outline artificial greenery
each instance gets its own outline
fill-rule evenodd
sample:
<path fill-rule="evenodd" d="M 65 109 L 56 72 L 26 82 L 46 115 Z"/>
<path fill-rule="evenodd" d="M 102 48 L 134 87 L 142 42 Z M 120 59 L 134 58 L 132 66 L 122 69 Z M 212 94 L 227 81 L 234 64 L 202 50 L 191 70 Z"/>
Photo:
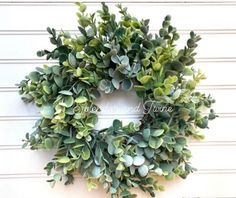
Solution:
<path fill-rule="evenodd" d="M 157 184 L 158 177 L 164 177 L 169 180 L 177 176 L 184 178 L 194 170 L 189 163 L 191 153 L 187 146 L 187 138 L 192 137 L 198 139 L 204 138 L 197 129 L 208 127 L 208 121 L 217 117 L 212 109 L 209 113 L 204 113 L 215 102 L 212 98 L 195 90 L 196 86 L 205 76 L 191 66 L 194 62 L 195 49 L 200 38 L 192 31 L 184 49 L 177 49 L 174 42 L 180 39 L 175 27 L 170 24 L 171 16 L 166 16 L 158 33 L 152 35 L 149 31 L 149 20 L 139 20 L 132 16 L 120 4 L 118 7 L 121 18 L 118 22 L 115 15 L 110 13 L 107 5 L 102 2 L 102 9 L 92 14 L 86 14 L 86 5 L 82 3 L 77 3 L 78 11 L 79 35 L 73 36 L 62 30 L 58 35 L 54 29 L 47 28 L 51 43 L 56 46 L 53 51 L 43 50 L 38 52 L 38 56 L 59 61 L 53 66 L 45 65 L 30 73 L 19 85 L 21 95 L 24 102 L 33 102 L 40 108 L 41 118 L 35 123 L 35 131 L 31 134 L 26 134 L 25 146 L 29 145 L 31 149 L 56 150 L 55 158 L 44 167 L 49 175 L 54 175 L 50 181 L 53 185 L 56 181 L 65 180 L 65 184 L 73 183 L 73 175 L 78 173 L 87 179 L 89 189 L 95 188 L 98 180 L 112 197 L 118 196 L 132 198 L 137 196 L 129 191 L 132 187 L 137 187 L 154 197 L 156 191 L 163 190 L 163 186 Z M 132 122 L 124 126 L 120 120 L 114 120 L 111 127 L 100 130 L 94 129 L 99 119 L 95 111 L 86 111 L 92 107 L 98 108 L 94 103 L 101 93 L 110 94 L 121 89 L 128 91 L 134 90 L 149 110 L 137 124 Z M 155 111 L 162 106 L 170 106 L 173 111 Z"/>

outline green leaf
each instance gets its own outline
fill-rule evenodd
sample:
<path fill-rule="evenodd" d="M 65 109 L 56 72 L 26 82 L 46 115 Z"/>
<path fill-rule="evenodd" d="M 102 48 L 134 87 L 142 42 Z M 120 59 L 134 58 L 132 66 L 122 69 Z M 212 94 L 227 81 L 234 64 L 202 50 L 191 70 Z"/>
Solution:
<path fill-rule="evenodd" d="M 162 138 L 150 137 L 149 142 L 149 146 L 154 149 L 158 149 L 162 144 L 163 143 L 163 139 Z"/>
<path fill-rule="evenodd" d="M 151 132 L 149 128 L 143 130 L 143 134 L 144 140 L 148 141 L 150 136 Z"/>
<path fill-rule="evenodd" d="M 56 173 L 53 175 L 53 179 L 58 182 L 59 181 L 61 181 L 62 177 L 62 175 L 58 173 Z"/>
<path fill-rule="evenodd" d="M 67 108 L 71 107 L 74 103 L 74 98 L 71 96 L 65 96 L 64 99 L 64 103 L 65 103 Z"/>
<path fill-rule="evenodd" d="M 63 78 L 59 76 L 54 76 L 54 80 L 57 86 L 61 88 L 63 85 Z"/>
<path fill-rule="evenodd" d="M 45 118 L 52 119 L 54 115 L 55 110 L 54 109 L 53 105 L 45 105 L 41 107 L 40 111 L 41 115 Z"/>
<path fill-rule="evenodd" d="M 51 138 L 46 138 L 44 142 L 45 146 L 45 148 L 49 150 L 53 148 L 54 144 L 53 146 L 53 142 Z"/>
<path fill-rule="evenodd" d="M 146 91 L 146 88 L 143 86 L 135 85 L 134 87 L 135 91 Z"/>
<path fill-rule="evenodd" d="M 178 89 L 173 93 L 172 98 L 174 100 L 175 100 L 179 98 L 181 94 L 181 89 Z"/>
<path fill-rule="evenodd" d="M 154 171 L 156 174 L 160 176 L 163 175 L 163 172 L 161 168 L 156 168 Z"/>
<path fill-rule="evenodd" d="M 92 176 L 95 178 L 99 178 L 101 174 L 101 168 L 98 166 L 94 166 L 92 170 Z"/>
<path fill-rule="evenodd" d="M 100 41 L 99 40 L 94 38 L 95 39 L 93 39 L 89 42 L 89 46 L 92 47 L 97 47 L 95 46 L 99 45 Z"/>
<path fill-rule="evenodd" d="M 133 159 L 133 165 L 137 166 L 141 166 L 143 163 L 144 165 L 145 159 L 143 156 L 139 155 L 137 157 L 136 155 Z"/>
<path fill-rule="evenodd" d="M 79 2 L 75 2 L 77 3 L 75 4 L 79 6 L 80 13 L 81 11 L 82 13 L 86 11 L 87 6 L 83 3 Z"/>
<path fill-rule="evenodd" d="M 82 152 L 82 154 L 81 155 L 83 160 L 88 160 L 90 157 L 90 151 L 88 147 L 86 146 L 84 146 Z"/>
<path fill-rule="evenodd" d="M 121 64 L 125 66 L 129 65 L 129 60 L 128 56 L 122 56 L 118 59 L 120 59 Z"/>
<path fill-rule="evenodd" d="M 177 143 L 183 146 L 186 145 L 187 142 L 185 137 L 178 137 L 175 139 Z"/>
<path fill-rule="evenodd" d="M 154 149 L 152 149 L 149 147 L 144 149 L 145 156 L 149 159 L 153 158 L 155 153 Z"/>
<path fill-rule="evenodd" d="M 65 90 L 61 90 L 63 91 L 58 92 L 63 95 L 72 96 L 74 94 L 72 92 Z"/>
<path fill-rule="evenodd" d="M 124 160 L 124 164 L 126 167 L 130 167 L 133 163 L 133 158 L 129 155 L 125 155 L 123 156 Z"/>
<path fill-rule="evenodd" d="M 130 79 L 126 79 L 122 82 L 121 86 L 123 90 L 128 91 L 132 89 L 133 83 Z"/>
<path fill-rule="evenodd" d="M 163 172 L 167 172 L 168 173 L 172 172 L 173 168 L 174 168 L 173 164 L 164 163 L 160 163 L 160 168 L 161 168 Z"/>
<path fill-rule="evenodd" d="M 152 136 L 156 137 L 160 136 L 164 133 L 164 129 L 157 129 L 152 131 Z"/>
<path fill-rule="evenodd" d="M 172 69 L 178 71 L 178 72 L 182 72 L 184 70 L 184 66 L 181 62 L 177 61 L 174 61 L 170 64 Z"/>
<path fill-rule="evenodd" d="M 113 55 L 112 57 L 111 55 L 111 59 L 114 63 L 119 64 L 120 64 L 120 61 L 118 56 L 117 55 Z"/>
<path fill-rule="evenodd" d="M 45 85 L 43 85 L 43 90 L 46 92 L 44 93 L 51 94 L 51 90 L 49 86 Z"/>
<path fill-rule="evenodd" d="M 76 76 L 79 77 L 82 75 L 82 71 L 81 68 L 78 67 L 76 70 Z"/>
<path fill-rule="evenodd" d="M 39 72 L 33 71 L 35 72 L 30 72 L 29 75 L 29 79 L 33 82 L 38 82 L 39 80 L 40 75 Z"/>
<path fill-rule="evenodd" d="M 58 160 L 57 158 L 57 162 L 64 164 L 69 163 L 70 162 L 70 158 L 66 156 L 62 156 L 64 157 L 60 157 Z"/>
<path fill-rule="evenodd" d="M 142 61 L 141 61 L 144 67 L 148 67 L 146 66 L 150 65 L 150 60 L 148 59 L 142 59 Z"/>
<path fill-rule="evenodd" d="M 64 143 L 67 144 L 71 144 L 75 143 L 75 139 L 73 138 L 68 138 L 64 140 Z"/>
<path fill-rule="evenodd" d="M 89 100 L 84 96 L 79 96 L 79 97 L 75 99 L 75 102 L 79 104 L 81 104 L 86 102 Z"/>
<path fill-rule="evenodd" d="M 120 88 L 120 82 L 118 80 L 114 79 L 112 79 L 112 83 L 115 88 L 118 89 Z"/>
<path fill-rule="evenodd" d="M 76 66 L 76 58 L 75 57 L 71 52 L 68 56 L 68 60 L 70 65 L 72 66 Z"/>
<path fill-rule="evenodd" d="M 148 169 L 147 165 L 143 165 L 139 167 L 138 170 L 140 176 L 143 177 L 147 176 L 148 172 L 149 169 Z"/>
<path fill-rule="evenodd" d="M 114 131 L 115 130 L 119 130 L 122 126 L 122 122 L 119 120 L 115 119 L 113 122 Z"/>
<path fill-rule="evenodd" d="M 143 84 L 145 84 L 152 79 L 152 76 L 147 75 L 142 77 L 138 80 Z"/>
<path fill-rule="evenodd" d="M 138 144 L 139 147 L 142 148 L 146 148 L 148 146 L 147 142 L 144 141 L 140 141 Z"/>
<path fill-rule="evenodd" d="M 126 191 L 122 191 L 120 194 L 121 197 L 125 197 L 131 195 L 131 193 L 129 191 L 125 190 Z"/>

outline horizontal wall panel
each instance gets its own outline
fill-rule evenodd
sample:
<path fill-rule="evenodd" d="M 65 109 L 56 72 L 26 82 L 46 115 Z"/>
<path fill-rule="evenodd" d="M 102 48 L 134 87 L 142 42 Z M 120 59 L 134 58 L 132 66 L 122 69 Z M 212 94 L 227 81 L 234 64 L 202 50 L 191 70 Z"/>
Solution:
<path fill-rule="evenodd" d="M 236 1 L 234 0 L 226 0 L 228 1 L 222 0 L 209 0 L 205 1 L 199 0 L 191 1 L 193 0 L 174 0 L 176 1 L 171 0 L 167 0 L 164 2 L 169 3 L 175 3 L 194 4 L 194 3 L 203 4 L 211 3 L 215 4 L 220 3 L 222 4 L 231 2 L 233 3 Z M 48 4 L 55 3 L 66 3 L 64 2 L 72 3 L 76 1 L 71 0 L 13 0 L 15 1 L 7 0 L 2 0 L 4 1 L 0 2 L 0 5 L 4 3 L 23 3 L 50 3 Z M 162 3 L 165 1 L 161 0 L 147 0 L 149 1 L 141 0 L 121 0 L 117 1 L 107 0 L 103 0 L 103 2 L 109 3 L 112 2 L 131 3 Z M 84 0 L 83 2 L 88 4 L 95 3 L 99 3 L 102 1 L 97 0 Z"/>
<path fill-rule="evenodd" d="M 27 175 L 26 178 L 14 179 L 0 179 L 0 197 L 9 198 L 15 198 L 20 196 L 21 198 L 25 197 L 27 198 L 31 197 L 38 198 L 46 197 L 57 198 L 66 198 L 64 197 L 77 198 L 79 197 L 90 198 L 98 197 L 109 198 L 111 197 L 100 187 L 98 190 L 94 190 L 90 192 L 88 192 L 86 182 L 84 179 L 80 178 L 76 178 L 75 184 L 73 185 L 64 186 L 63 183 L 59 183 L 53 188 L 51 188 L 49 184 L 45 181 L 49 178 L 45 177 L 41 178 L 27 178 Z M 8 190 L 13 188 L 13 184 L 14 186 L 14 190 Z"/>
<path fill-rule="evenodd" d="M 223 86 L 232 85 L 236 85 L 236 80 L 235 76 L 236 70 L 236 62 L 208 62 L 200 63 L 202 62 L 197 62 L 194 67 L 197 68 L 201 69 L 202 72 L 206 74 L 207 78 L 207 79 L 202 81 L 200 85 L 225 85 Z M 4 74 L 4 78 L 0 78 L 0 88 L 11 88 L 16 87 L 15 84 L 19 83 L 27 74 L 36 69 L 34 68 L 37 67 L 42 67 L 44 64 L 33 63 L 29 64 L 28 63 L 24 64 L 25 63 L 6 64 L 2 63 L 4 64 L 0 64 L 0 76 Z M 224 69 L 224 71 L 227 71 L 227 75 L 222 75 L 222 69 Z M 54 65 L 52 64 L 47 64 L 47 61 L 43 61 L 48 65 Z"/>
<path fill-rule="evenodd" d="M 55 187 L 51 188 L 48 183 L 45 182 L 46 178 L 45 177 L 41 178 L 31 178 L 26 176 L 25 178 L 0 179 L 0 196 L 6 198 L 19 197 L 20 194 L 22 198 L 23 197 L 29 197 L 40 198 L 44 197 L 59 198 L 63 198 L 67 197 L 74 198 L 82 197 L 91 198 L 98 197 L 109 198 L 110 196 L 106 194 L 101 186 L 96 190 L 88 192 L 85 179 L 80 178 L 76 178 L 75 185 L 64 186 L 63 183 L 57 183 Z M 235 197 L 235 193 L 236 173 L 230 174 L 194 174 L 189 176 L 187 180 L 177 179 L 174 181 L 161 182 L 166 185 L 166 191 L 157 193 L 158 198 L 164 198 L 201 197 L 214 198 L 218 197 L 231 198 Z M 132 191 L 138 194 L 138 198 L 149 197 L 148 195 L 138 190 L 134 190 Z M 14 185 L 14 190 L 8 190 L 12 188 L 13 183 Z M 227 180 L 227 185 L 224 184 Z"/>
<path fill-rule="evenodd" d="M 17 92 L 0 92 L 0 117 L 17 116 L 34 116 L 38 115 L 39 109 L 35 107 L 31 104 L 25 104 L 21 101 L 20 97 Z M 234 104 L 233 106 L 235 99 L 236 101 L 236 92 L 232 90 L 228 89 L 223 90 L 219 89 L 220 90 L 208 90 L 203 92 L 209 93 L 217 100 L 216 104 L 214 104 L 214 108 L 216 112 L 221 113 L 235 113 L 236 111 L 236 107 Z M 120 114 L 120 115 L 125 114 L 127 114 L 127 112 L 119 112 L 117 109 L 117 112 L 113 113 L 113 115 Z M 134 112 L 130 114 L 138 114 Z M 104 105 L 106 101 L 104 98 Z"/>
<path fill-rule="evenodd" d="M 129 12 L 139 18 L 151 18 L 151 29 L 155 29 L 160 26 L 165 15 L 170 14 L 173 16 L 173 23 L 180 29 L 234 29 L 235 26 L 232 20 L 236 15 L 235 8 L 236 4 L 223 4 L 217 5 L 211 4 L 207 6 L 201 6 L 194 4 L 168 4 L 146 3 L 135 4 L 123 4 L 129 7 Z M 34 6 L 31 4 L 18 4 L 18 6 L 14 6 L 14 4 L 9 4 L 12 6 L 0 6 L 0 16 L 2 20 L 1 27 L 2 30 L 41 30 L 48 26 L 58 29 L 76 29 L 77 25 L 76 13 L 77 9 L 71 2 L 67 4 L 46 4 Z M 100 9 L 101 5 L 97 4 L 89 4 L 88 11 L 94 11 Z M 110 3 L 111 10 L 118 13 L 116 8 L 113 6 L 117 3 Z M 17 23 L 15 13 L 18 13 L 19 9 L 25 10 L 18 15 L 17 16 Z M 210 15 L 209 12 L 209 7 L 210 9 Z"/>
<path fill-rule="evenodd" d="M 44 35 L 0 35 L 0 42 L 2 46 L 0 50 L 0 59 L 31 59 L 38 58 L 36 55 L 36 51 L 44 49 L 53 50 L 54 46 L 50 42 L 48 36 Z M 198 53 L 197 57 L 205 58 L 212 57 L 236 57 L 236 49 L 235 45 L 236 41 L 236 34 L 231 34 L 227 35 L 221 34 L 207 34 L 202 36 L 203 39 L 199 42 L 199 46 L 196 51 Z M 179 48 L 183 48 L 186 44 L 186 42 L 189 37 L 188 35 L 182 35 L 181 39 L 177 43 Z M 8 43 L 18 43 L 13 47 Z"/>
<path fill-rule="evenodd" d="M 0 174 L 14 174 L 37 173 L 44 173 L 43 167 L 45 167 L 46 163 L 50 161 L 53 157 L 53 152 L 39 151 L 34 151 L 27 149 L 16 149 L 4 150 L 0 149 L 0 158 L 5 160 L 0 164 Z M 236 149 L 236 145 L 232 146 L 224 146 L 220 147 L 216 146 L 191 146 L 189 147 L 192 152 L 193 156 L 191 160 L 193 166 L 200 170 L 214 170 L 231 169 L 235 169 L 236 165 L 236 161 L 231 159 L 235 155 Z M 211 160 L 208 159 L 210 155 Z M 19 159 L 21 163 L 18 163 Z"/>
<path fill-rule="evenodd" d="M 201 130 L 202 134 L 204 134 L 206 138 L 202 141 L 194 141 L 193 139 L 192 143 L 197 143 L 205 145 L 209 143 L 217 143 L 219 142 L 223 144 L 227 144 L 229 142 L 236 142 L 236 128 L 235 124 L 236 120 L 236 117 L 221 117 L 209 123 L 209 129 Z M 33 133 L 33 127 L 36 121 L 36 119 L 32 119 L 33 120 L 1 120 L 0 123 L 0 146 L 10 146 L 15 145 L 19 146 L 23 144 L 22 139 L 24 139 L 27 132 L 31 133 L 32 131 Z M 114 118 L 114 116 L 108 116 L 106 117 L 99 117 L 100 123 L 105 122 L 107 123 L 105 124 L 111 124 Z M 130 121 L 131 120 L 136 120 L 138 119 L 134 116 L 130 118 L 124 117 L 119 117 L 123 122 L 124 124 Z M 101 124 L 100 124 L 99 128 L 103 128 L 106 127 Z"/>

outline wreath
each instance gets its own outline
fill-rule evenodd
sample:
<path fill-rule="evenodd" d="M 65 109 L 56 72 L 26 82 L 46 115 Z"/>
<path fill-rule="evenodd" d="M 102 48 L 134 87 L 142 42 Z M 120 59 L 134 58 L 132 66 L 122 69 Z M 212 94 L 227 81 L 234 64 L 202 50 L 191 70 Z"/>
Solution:
<path fill-rule="evenodd" d="M 117 22 L 115 14 L 110 13 L 107 5 L 102 2 L 102 9 L 91 14 L 86 13 L 86 5 L 82 3 L 76 3 L 78 8 L 79 35 L 71 36 L 68 32 L 62 31 L 58 35 L 55 29 L 47 28 L 47 32 L 51 35 L 50 41 L 55 47 L 53 51 L 43 50 L 36 53 L 40 57 L 44 56 L 48 59 L 58 60 L 55 65 L 45 65 L 30 73 L 18 85 L 24 102 L 33 102 L 39 107 L 41 116 L 35 125 L 33 134 L 27 133 L 23 147 L 30 146 L 31 149 L 38 149 L 55 150 L 55 156 L 45 167 L 48 175 L 52 175 L 52 179 L 48 180 L 53 186 L 56 181 L 64 180 L 66 185 L 74 182 L 73 175 L 78 173 L 87 179 L 89 189 L 95 188 L 98 181 L 114 197 L 118 196 L 132 198 L 137 196 L 129 191 L 132 187 L 137 187 L 155 197 L 155 191 L 163 190 L 163 186 L 157 183 L 160 176 L 170 180 L 176 176 L 183 178 L 195 170 L 190 164 L 191 153 L 187 145 L 187 138 L 203 139 L 203 135 L 197 129 L 202 128 L 208 128 L 208 121 L 214 119 L 216 115 L 212 109 L 207 111 L 215 101 L 211 97 L 195 90 L 197 84 L 205 78 L 204 74 L 190 66 L 194 64 L 195 49 L 201 37 L 190 31 L 190 36 L 184 49 L 177 49 L 175 43 L 179 38 L 176 28 L 170 24 L 171 16 L 166 16 L 158 33 L 153 34 L 149 33 L 149 20 L 139 20 L 129 14 L 121 4 L 117 5 L 121 18 Z M 101 93 L 110 94 L 118 90 L 134 91 L 143 102 L 144 108 L 148 110 L 138 122 L 131 122 L 124 126 L 120 120 L 115 119 L 110 127 L 100 130 L 95 130 L 95 126 L 98 121 L 97 111 L 86 111 L 92 107 L 99 109 L 95 104 L 96 99 L 101 97 Z M 172 111 L 156 111 L 164 106 L 170 107 Z"/>

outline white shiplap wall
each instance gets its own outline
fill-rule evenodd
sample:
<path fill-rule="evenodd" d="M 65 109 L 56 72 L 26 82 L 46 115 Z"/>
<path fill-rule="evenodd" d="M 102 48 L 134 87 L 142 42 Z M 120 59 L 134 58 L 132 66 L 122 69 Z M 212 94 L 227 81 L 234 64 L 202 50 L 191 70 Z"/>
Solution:
<path fill-rule="evenodd" d="M 166 1 L 152 0 L 120 0 L 128 7 L 130 12 L 141 18 L 150 18 L 152 32 L 158 29 L 164 16 L 170 13 L 173 17 L 173 24 L 177 26 L 182 36 L 179 46 L 183 46 L 189 30 L 192 29 L 201 35 L 203 39 L 199 46 L 196 66 L 202 69 L 208 77 L 199 88 L 215 97 L 217 101 L 215 108 L 220 117 L 210 124 L 210 130 L 206 131 L 206 139 L 201 142 L 191 142 L 190 146 L 193 153 L 192 163 L 200 170 L 185 180 L 177 179 L 171 182 L 161 182 L 167 185 L 166 191 L 159 194 L 159 198 L 202 197 L 236 197 L 236 124 L 236 91 L 236 80 L 235 76 L 236 70 L 236 0 L 225 1 L 217 0 L 204 1 L 200 0 L 191 1 L 187 0 Z M 51 154 L 41 151 L 21 150 L 20 145 L 25 133 L 30 131 L 38 115 L 38 110 L 31 105 L 26 105 L 22 103 L 16 89 L 15 84 L 21 80 L 25 75 L 35 67 L 47 62 L 35 56 L 36 50 L 50 48 L 45 27 L 49 26 L 60 30 L 61 28 L 76 33 L 76 8 L 71 0 L 0 0 L 0 7 L 0 128 L 0 198 L 29 198 L 33 196 L 37 198 L 46 197 L 58 198 L 75 197 L 87 198 L 98 197 L 108 197 L 102 188 L 88 193 L 83 179 L 78 178 L 75 185 L 66 187 L 59 183 L 53 190 L 45 181 L 47 178 L 43 169 L 46 162 L 51 158 Z M 96 10 L 100 6 L 97 0 L 86 0 L 89 10 Z M 122 119 L 138 118 L 134 115 L 120 115 Z M 105 121 L 111 121 L 112 115 L 100 116 Z M 115 1 L 106 0 L 114 11 Z M 138 192 L 139 198 L 149 197 L 142 193 Z"/>

